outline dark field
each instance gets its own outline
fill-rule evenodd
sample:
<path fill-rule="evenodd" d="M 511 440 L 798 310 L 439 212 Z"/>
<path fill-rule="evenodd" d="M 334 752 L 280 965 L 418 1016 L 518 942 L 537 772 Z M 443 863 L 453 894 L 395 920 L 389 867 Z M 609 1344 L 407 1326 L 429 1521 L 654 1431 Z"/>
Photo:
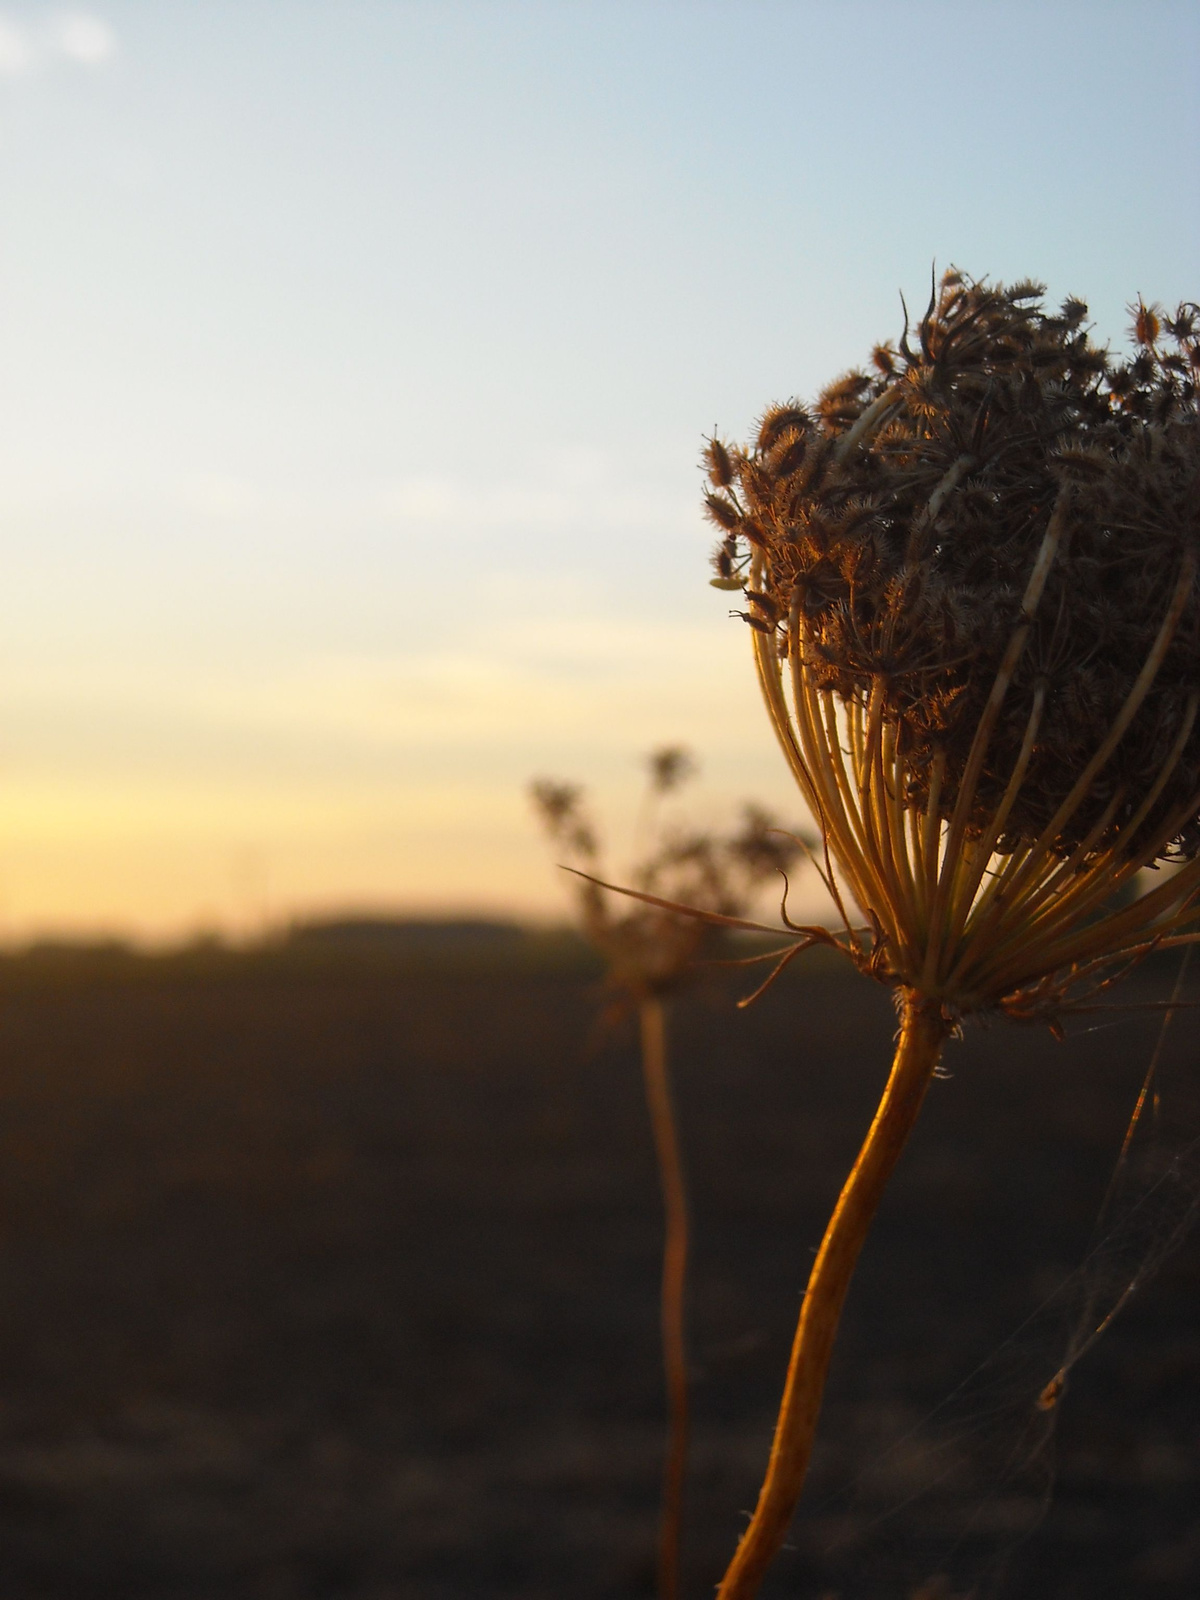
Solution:
<path fill-rule="evenodd" d="M 632 1045 L 620 1039 L 585 1049 L 597 1005 L 590 973 L 563 953 L 419 967 L 368 955 L 31 956 L 0 968 L 0 1594 L 4 1600 L 434 1600 L 518 1596 L 572 1600 L 650 1594 L 661 1439 L 657 1333 L 658 1197 Z M 1078 1285 L 1000 1359 L 993 1387 L 922 1419 L 1079 1265 L 1158 1022 L 1143 1013 L 1058 1045 L 1044 1032 L 1000 1025 L 951 1048 L 952 1080 L 936 1084 L 865 1255 L 845 1320 L 812 1483 L 770 1595 L 855 1600 L 922 1592 L 1081 1600 L 1200 1595 L 1200 1250 L 1187 1239 L 1078 1367 L 1059 1411 L 1057 1441 L 1031 1448 L 1035 1396 L 1059 1363 Z M 807 1263 L 885 1076 L 893 1023 L 887 997 L 864 980 L 822 969 L 784 985 L 741 1017 L 715 993 L 682 1002 L 675 1018 L 677 1079 L 694 1195 L 695 1446 L 688 1529 L 688 1594 L 709 1595 L 757 1488 Z M 1172 1072 L 1196 1066 L 1193 1013 L 1176 1025 Z M 1134 998 L 1165 997 L 1168 971 L 1141 978 Z M 1057 1456 L 1055 1497 L 1039 1527 L 1036 1504 Z M 1170 1223 L 1154 1202 L 1147 1237 Z M 944 1422 L 948 1452 L 930 1454 Z"/>

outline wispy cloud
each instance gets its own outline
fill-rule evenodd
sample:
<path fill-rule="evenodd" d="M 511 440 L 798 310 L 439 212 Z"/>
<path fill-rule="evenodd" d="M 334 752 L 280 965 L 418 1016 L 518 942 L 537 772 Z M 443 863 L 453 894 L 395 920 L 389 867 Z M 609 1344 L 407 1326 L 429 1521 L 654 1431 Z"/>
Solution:
<path fill-rule="evenodd" d="M 89 68 L 103 67 L 117 55 L 117 38 L 111 26 L 99 16 L 85 11 L 64 11 L 37 23 L 20 23 L 8 16 L 0 15 L 0 76 L 17 77 L 63 61 Z"/>
<path fill-rule="evenodd" d="M 72 12 L 61 16 L 52 23 L 47 31 L 48 40 L 64 56 L 89 66 L 99 65 L 111 59 L 116 54 L 116 39 L 112 29 L 106 22 L 90 13 Z"/>
<path fill-rule="evenodd" d="M 25 33 L 8 20 L 0 16 L 0 74 L 11 76 L 17 75 L 30 69 L 33 63 L 33 56 Z"/>
<path fill-rule="evenodd" d="M 479 624 L 453 644 L 385 654 L 315 651 L 308 657 L 249 672 L 242 666 L 188 670 L 149 669 L 145 661 L 97 664 L 84 676 L 72 661 L 42 668 L 34 685 L 10 675 L 0 685 L 0 708 L 11 746 L 19 722 L 23 753 L 64 752 L 64 736 L 78 753 L 85 728 L 143 725 L 148 750 L 168 765 L 178 754 L 175 740 L 164 740 L 163 728 L 186 724 L 196 741 L 222 734 L 253 737 L 264 750 L 329 747 L 333 758 L 388 749 L 450 751 L 470 747 L 506 762 L 506 752 L 570 750 L 584 744 L 622 751 L 671 736 L 742 752 L 747 742 L 764 744 L 757 720 L 747 734 L 747 708 L 755 710 L 753 677 L 744 671 L 745 640 L 741 629 L 717 619 L 710 625 L 607 619 L 578 612 L 562 617 Z M 121 739 L 86 740 L 94 755 L 125 748 Z"/>
<path fill-rule="evenodd" d="M 571 485 L 541 487 L 520 483 L 498 484 L 485 488 L 463 485 L 444 478 L 413 478 L 380 491 L 374 503 L 380 515 L 397 522 L 438 526 L 458 525 L 466 528 L 559 527 L 589 520 L 620 528 L 642 526 L 648 521 L 692 512 L 691 500 L 617 491 L 606 485 L 584 488 Z"/>

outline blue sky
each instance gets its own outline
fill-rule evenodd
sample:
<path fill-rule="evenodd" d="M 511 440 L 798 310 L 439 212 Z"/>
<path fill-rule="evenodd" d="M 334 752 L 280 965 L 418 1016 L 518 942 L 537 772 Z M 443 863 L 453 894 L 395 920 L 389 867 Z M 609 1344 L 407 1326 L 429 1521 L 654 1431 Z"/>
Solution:
<path fill-rule="evenodd" d="M 811 392 L 899 327 L 899 291 L 921 303 L 933 262 L 1084 295 L 1102 335 L 1122 339 L 1128 300 L 1199 295 L 1200 12 L 1193 4 L 655 3 L 141 3 L 85 8 L 0 5 L 0 935 L 104 927 L 159 937 L 348 905 L 553 912 L 564 901 L 528 817 L 522 788 L 535 772 L 582 777 L 615 819 L 630 811 L 640 753 L 663 740 L 690 742 L 705 767 L 692 803 L 716 819 L 750 793 L 796 812 L 755 695 L 743 632 L 707 580 L 696 461 L 706 430 L 742 435 L 768 400 Z"/>

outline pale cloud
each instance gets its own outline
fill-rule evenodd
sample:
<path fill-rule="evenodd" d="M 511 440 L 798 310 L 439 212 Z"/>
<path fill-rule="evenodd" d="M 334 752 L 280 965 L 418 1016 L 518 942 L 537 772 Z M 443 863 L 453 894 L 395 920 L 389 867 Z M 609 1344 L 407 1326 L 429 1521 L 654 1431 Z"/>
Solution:
<path fill-rule="evenodd" d="M 53 686 L 0 682 L 0 721 L 6 728 L 5 773 L 0 789 L 0 940 L 61 928 L 122 927 L 160 938 L 202 923 L 234 929 L 247 926 L 244 858 L 250 843 L 268 883 L 271 920 L 352 906 L 410 911 L 464 909 L 556 917 L 568 914 L 571 895 L 534 825 L 525 790 L 530 778 L 547 773 L 586 783 L 620 873 L 641 795 L 641 755 L 662 742 L 684 741 L 700 756 L 703 781 L 687 799 L 687 814 L 724 827 L 744 797 L 755 796 L 788 820 L 803 814 L 757 698 L 744 630 L 730 624 L 644 623 L 575 611 L 532 620 L 499 618 L 443 648 L 388 655 L 325 653 L 250 676 L 226 668 L 186 682 L 152 671 L 128 676 L 100 660 L 86 677 L 64 670 Z M 801 883 L 796 904 L 806 917 L 824 914 Z"/>
<path fill-rule="evenodd" d="M 646 678 L 630 671 L 579 684 L 511 663 L 470 656 L 434 656 L 393 665 L 341 662 L 233 695 L 204 695 L 205 708 L 218 723 L 320 734 L 372 747 L 405 745 L 453 750 L 469 745 L 490 752 L 511 748 L 516 742 L 575 744 L 585 728 L 591 741 L 609 742 L 593 730 L 611 727 L 622 746 L 653 741 L 667 723 L 673 728 L 686 719 L 691 734 L 700 719 L 689 704 L 696 680 L 683 672 L 655 682 L 653 699 L 646 692 Z"/>
<path fill-rule="evenodd" d="M 619 530 L 686 516 L 696 518 L 692 499 L 624 491 L 595 475 L 582 476 L 565 468 L 545 487 L 520 482 L 498 483 L 483 488 L 436 477 L 414 477 L 379 488 L 367 504 L 384 519 L 445 527 L 454 525 L 478 530 L 517 527 L 544 529 L 571 526 L 586 521 Z"/>
<path fill-rule="evenodd" d="M 118 53 L 116 36 L 110 25 L 91 12 L 71 11 L 57 14 L 41 25 L 25 25 L 0 15 L 0 76 L 14 77 L 31 73 L 58 60 L 65 60 L 89 68 L 102 67 Z"/>
<path fill-rule="evenodd" d="M 0 517 L 14 518 L 40 512 L 94 516 L 101 506 L 127 518 L 131 496 L 155 518 L 174 510 L 220 522 L 249 521 L 262 527 L 287 525 L 385 526 L 402 531 L 474 534 L 590 530 L 626 531 L 701 526 L 691 483 L 672 493 L 622 485 L 613 475 L 576 466 L 566 452 L 542 480 L 516 478 L 478 484 L 447 476 L 415 475 L 398 479 L 284 482 L 207 464 L 157 476 L 156 464 L 141 457 L 68 457 L 66 439 L 48 435 L 34 443 L 42 453 L 10 454 L 0 478 Z M 156 178 L 155 160 L 145 151 L 128 151 L 108 162 L 111 175 L 126 187 L 144 187 Z M 4 44 L 0 22 L 0 75 Z"/>
<path fill-rule="evenodd" d="M 33 55 L 26 37 L 22 30 L 6 19 L 0 17 L 0 74 L 7 76 L 15 76 L 29 70 L 33 63 Z"/>
<path fill-rule="evenodd" d="M 108 24 L 94 15 L 81 12 L 71 12 L 63 15 L 53 22 L 47 32 L 48 38 L 61 54 L 84 65 L 93 66 L 100 65 L 111 59 L 116 54 L 116 41 L 114 33 Z"/>
<path fill-rule="evenodd" d="M 576 750 L 582 742 L 607 751 L 636 749 L 669 738 L 739 751 L 765 743 L 742 631 L 724 621 L 694 625 L 605 618 L 576 613 L 480 626 L 452 644 L 393 654 L 320 652 L 265 672 L 227 666 L 178 673 L 146 669 L 145 662 L 96 662 L 82 675 L 75 660 L 42 663 L 33 684 L 12 673 L 0 686 L 0 715 L 33 729 L 31 749 L 57 748 L 55 726 L 133 721 L 152 727 L 182 720 L 210 737 L 223 730 L 268 741 L 280 749 L 317 748 L 330 740 L 339 749 L 480 750 L 492 764 L 506 749 Z"/>
<path fill-rule="evenodd" d="M 233 474 L 211 473 L 199 476 L 185 488 L 183 497 L 185 503 L 201 513 L 219 520 L 236 520 L 292 514 L 299 509 L 293 496 L 283 498 L 272 496 L 251 481 Z"/>
<path fill-rule="evenodd" d="M 452 647 L 391 656 L 332 654 L 314 657 L 248 683 L 243 676 L 208 679 L 188 692 L 189 711 L 209 724 L 288 740 L 331 739 L 367 749 L 477 750 L 490 761 L 513 749 L 576 750 L 582 742 L 606 752 L 635 750 L 672 737 L 708 747 L 720 727 L 720 743 L 731 751 L 766 742 L 757 717 L 753 677 L 745 668 L 746 643 L 739 630 L 722 621 L 709 625 L 650 623 L 575 614 L 481 627 Z M 154 694 L 153 685 L 144 682 L 139 694 Z"/>

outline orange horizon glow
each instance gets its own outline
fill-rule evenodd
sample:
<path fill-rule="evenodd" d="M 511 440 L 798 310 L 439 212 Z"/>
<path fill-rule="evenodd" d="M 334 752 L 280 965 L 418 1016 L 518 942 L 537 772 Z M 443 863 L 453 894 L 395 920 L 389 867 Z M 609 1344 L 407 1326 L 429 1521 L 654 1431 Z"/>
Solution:
<path fill-rule="evenodd" d="M 1043 274 L 1051 296 L 1084 295 L 1100 336 L 1121 340 L 1130 291 L 1170 303 L 1195 295 L 1200 216 L 1179 198 L 1194 191 L 1200 10 L 1163 0 L 1171 73 L 1131 75 L 1125 8 L 1048 7 L 1030 32 L 933 0 L 840 7 L 749 0 L 740 27 L 719 7 L 578 4 L 198 7 L 177 1 L 87 0 L 66 10 L 19 6 L 0 13 L 0 185 L 5 289 L 0 317 L 0 944 L 47 936 L 238 937 L 345 907 L 565 919 L 570 905 L 529 812 L 525 787 L 540 775 L 585 783 L 620 841 L 636 810 L 641 756 L 664 742 L 690 746 L 703 774 L 684 798 L 701 824 L 724 825 L 747 798 L 804 822 L 758 697 L 738 596 L 710 590 L 699 453 L 709 432 L 748 438 L 764 402 L 817 392 L 853 355 L 901 332 L 901 303 L 924 304 L 932 261 L 1002 278 Z M 896 115 L 893 84 L 938 83 Z"/>

